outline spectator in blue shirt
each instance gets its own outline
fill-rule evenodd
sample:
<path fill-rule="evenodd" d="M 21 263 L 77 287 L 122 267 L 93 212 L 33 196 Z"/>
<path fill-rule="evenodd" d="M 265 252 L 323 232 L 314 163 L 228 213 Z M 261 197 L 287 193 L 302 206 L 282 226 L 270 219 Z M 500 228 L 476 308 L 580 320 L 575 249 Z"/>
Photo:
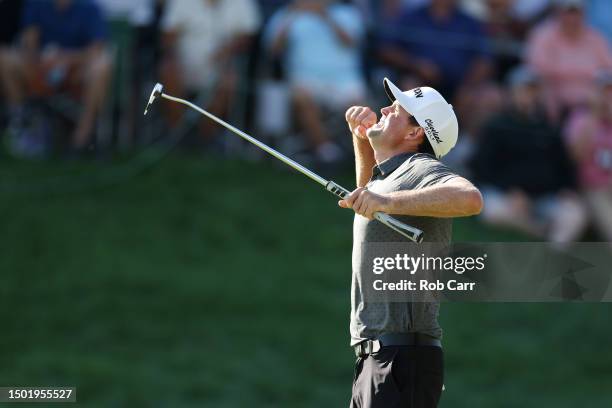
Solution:
<path fill-rule="evenodd" d="M 110 81 L 112 62 L 105 45 L 107 37 L 105 22 L 97 5 L 92 0 L 28 0 L 25 5 L 22 22 L 21 43 L 18 48 L 4 52 L 1 59 L 0 76 L 10 107 L 12 119 L 17 124 L 11 129 L 19 129 L 19 122 L 23 120 L 23 106 L 25 98 L 31 93 L 45 96 L 60 91 L 78 91 L 82 100 L 83 109 L 72 136 L 72 146 L 78 150 L 86 148 L 90 142 L 97 114 L 103 102 Z"/>
<path fill-rule="evenodd" d="M 447 99 L 451 100 L 455 111 L 462 124 L 462 144 L 466 143 L 476 134 L 480 123 L 498 109 L 502 93 L 499 86 L 492 81 L 493 65 L 484 28 L 478 21 L 461 11 L 457 0 L 430 0 L 429 4 L 406 11 L 383 22 L 377 36 L 380 61 L 393 71 L 390 75 L 395 75 L 402 88 L 409 88 L 426 85 L 438 89 Z M 458 149 L 455 154 L 462 150 Z"/>
<path fill-rule="evenodd" d="M 308 141 L 316 156 L 321 162 L 329 163 L 341 160 L 342 152 L 332 140 L 322 121 L 322 107 L 337 111 L 344 111 L 349 106 L 361 103 L 366 97 L 366 85 L 361 69 L 361 49 L 364 37 L 364 23 L 357 8 L 350 4 L 343 4 L 337 1 L 317 0 L 294 0 L 290 5 L 278 11 L 271 19 L 264 33 L 264 41 L 273 55 L 283 56 L 285 71 L 289 84 L 297 119 L 301 127 L 305 131 Z"/>
<path fill-rule="evenodd" d="M 480 83 L 489 77 L 491 69 L 487 48 L 485 32 L 479 22 L 465 14 L 458 7 L 455 0 L 431 0 L 430 4 L 402 14 L 397 18 L 382 23 L 384 27 L 380 30 L 379 43 L 381 61 L 394 69 L 400 77 L 409 75 L 416 76 L 419 83 L 434 87 L 442 92 L 447 98 L 451 98 L 460 88 Z"/>

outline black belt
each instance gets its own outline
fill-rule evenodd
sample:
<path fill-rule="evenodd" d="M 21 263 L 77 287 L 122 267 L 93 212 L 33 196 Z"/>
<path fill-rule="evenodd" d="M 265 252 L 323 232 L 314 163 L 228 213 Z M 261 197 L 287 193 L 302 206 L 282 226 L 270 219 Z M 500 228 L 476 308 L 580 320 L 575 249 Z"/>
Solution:
<path fill-rule="evenodd" d="M 441 341 L 431 336 L 420 333 L 389 333 L 381 336 L 374 340 L 366 340 L 354 346 L 355 353 L 357 357 L 365 357 L 372 353 L 379 351 L 382 347 L 389 346 L 426 346 L 441 347 Z"/>

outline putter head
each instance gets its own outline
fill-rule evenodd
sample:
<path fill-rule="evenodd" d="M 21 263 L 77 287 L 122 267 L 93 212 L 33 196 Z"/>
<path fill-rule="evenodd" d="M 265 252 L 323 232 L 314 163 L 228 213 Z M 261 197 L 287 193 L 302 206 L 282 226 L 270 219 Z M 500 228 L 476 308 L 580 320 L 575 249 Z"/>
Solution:
<path fill-rule="evenodd" d="M 144 112 L 144 115 L 148 115 L 147 114 L 151 106 L 155 101 L 158 97 L 161 97 L 163 90 L 163 86 L 161 83 L 157 83 L 154 88 L 151 94 Z"/>

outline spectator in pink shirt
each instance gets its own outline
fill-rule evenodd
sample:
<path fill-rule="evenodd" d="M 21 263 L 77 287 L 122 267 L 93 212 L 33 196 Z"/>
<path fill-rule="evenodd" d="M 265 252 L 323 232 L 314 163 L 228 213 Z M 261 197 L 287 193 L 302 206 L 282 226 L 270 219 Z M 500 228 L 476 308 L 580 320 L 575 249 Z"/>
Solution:
<path fill-rule="evenodd" d="M 527 57 L 528 63 L 543 79 L 548 101 L 549 112 L 553 118 L 563 118 L 575 108 L 586 105 L 593 90 L 594 78 L 599 71 L 612 69 L 612 54 L 603 36 L 585 24 L 584 19 L 584 5 L 582 0 L 559 0 L 556 13 L 552 19 L 543 23 L 534 29 L 527 43 Z"/>
<path fill-rule="evenodd" d="M 575 113 L 569 121 L 566 131 L 566 141 L 578 166 L 580 184 L 590 208 L 594 223 L 607 241 L 612 242 L 612 72 L 598 76 L 598 91 L 593 98 L 592 106 L 587 111 Z"/>

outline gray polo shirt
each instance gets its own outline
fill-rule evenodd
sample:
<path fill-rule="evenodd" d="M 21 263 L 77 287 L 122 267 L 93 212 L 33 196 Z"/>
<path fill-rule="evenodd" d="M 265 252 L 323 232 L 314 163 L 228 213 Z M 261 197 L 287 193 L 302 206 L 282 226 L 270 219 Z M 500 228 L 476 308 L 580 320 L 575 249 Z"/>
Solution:
<path fill-rule="evenodd" d="M 370 220 L 359 215 L 355 215 L 353 230 L 353 251 L 352 260 L 353 268 L 351 298 L 351 319 L 350 324 L 351 346 L 369 338 L 372 339 L 386 333 L 395 333 L 418 332 L 440 339 L 443 334 L 438 322 L 439 303 L 427 303 L 369 302 L 365 298 L 365 291 L 361 286 L 363 273 L 371 273 L 371 271 L 362 271 L 362 247 L 365 242 L 408 242 L 406 238 L 375 220 Z M 405 153 L 393 157 L 374 167 L 372 178 L 367 185 L 368 190 L 377 193 L 386 193 L 405 190 L 415 190 L 445 182 L 457 176 L 446 166 L 429 155 L 418 153 Z M 452 230 L 452 218 L 419 217 L 395 215 L 397 219 L 424 231 L 426 242 L 450 243 Z"/>

